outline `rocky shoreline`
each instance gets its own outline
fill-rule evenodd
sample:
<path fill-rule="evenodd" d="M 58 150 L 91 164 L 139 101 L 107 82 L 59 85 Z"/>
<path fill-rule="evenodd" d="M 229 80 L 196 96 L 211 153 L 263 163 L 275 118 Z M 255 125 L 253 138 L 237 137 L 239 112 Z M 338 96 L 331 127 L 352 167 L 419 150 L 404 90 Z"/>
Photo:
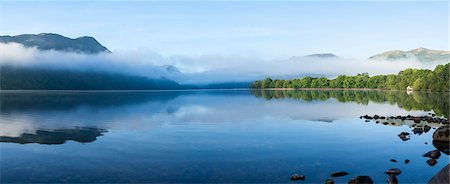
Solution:
<path fill-rule="evenodd" d="M 426 162 L 430 167 L 436 165 L 442 153 L 449 155 L 449 146 L 450 140 L 449 131 L 450 133 L 449 119 L 435 116 L 437 115 L 430 113 L 426 116 L 414 116 L 410 115 L 404 116 L 382 116 L 378 115 L 370 116 L 368 115 L 360 116 L 360 119 L 364 119 L 364 122 L 374 122 L 378 124 L 390 126 L 403 126 L 405 125 L 410 127 L 413 134 L 421 134 L 430 132 L 433 128 L 433 146 L 437 149 L 426 152 L 421 156 L 429 158 Z M 399 182 L 397 178 L 402 172 L 399 168 L 390 168 L 384 172 L 387 176 L 386 181 L 389 184 L 398 184 Z M 449 165 L 447 165 L 431 179 L 428 183 L 436 183 L 436 181 L 446 181 L 448 184 L 448 169 Z M 375 182 L 369 176 L 357 176 L 352 178 L 347 182 L 350 184 L 371 184 Z M 330 173 L 331 178 L 325 179 L 324 184 L 333 184 L 335 183 L 333 178 L 349 175 L 350 173 L 343 171 L 339 171 Z M 411 139 L 411 133 L 407 132 L 399 132 L 398 137 L 403 141 L 407 141 Z M 304 181 L 307 176 L 296 173 L 291 176 L 291 181 Z M 403 164 L 409 164 L 411 160 L 405 159 Z M 390 159 L 391 162 L 399 162 L 394 159 Z M 429 144 L 426 141 L 425 144 Z"/>

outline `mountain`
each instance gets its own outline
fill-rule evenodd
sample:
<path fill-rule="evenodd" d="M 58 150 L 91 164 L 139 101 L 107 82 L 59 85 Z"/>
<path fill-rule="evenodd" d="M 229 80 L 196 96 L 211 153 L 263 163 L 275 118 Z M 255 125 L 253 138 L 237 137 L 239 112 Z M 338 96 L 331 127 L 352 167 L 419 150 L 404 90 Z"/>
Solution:
<path fill-rule="evenodd" d="M 50 33 L 42 33 L 40 34 L 25 34 L 13 36 L 0 36 L 0 43 L 8 43 L 15 42 L 23 45 L 27 47 L 36 47 L 40 50 L 52 50 L 73 52 L 89 54 L 97 54 L 103 52 L 111 53 L 108 49 L 102 45 L 93 37 L 85 36 L 73 39 L 62 36 L 62 35 Z"/>
<path fill-rule="evenodd" d="M 308 57 L 323 58 L 339 58 L 339 57 L 331 53 L 316 53 L 318 54 L 313 54 L 304 56 L 304 57 Z"/>
<path fill-rule="evenodd" d="M 308 58 L 325 59 L 336 59 L 341 57 L 335 55 L 331 53 L 315 53 L 317 54 L 313 54 L 302 56 L 294 56 L 290 58 L 293 59 L 304 58 Z"/>
<path fill-rule="evenodd" d="M 155 90 L 178 89 L 182 89 L 183 87 L 174 81 L 162 78 L 160 79 L 152 79 L 144 77 L 115 73 L 111 73 L 96 71 L 87 71 L 65 70 L 61 69 L 59 70 L 42 68 L 24 67 L 2 66 L 0 68 L 0 88 L 3 90 Z"/>
<path fill-rule="evenodd" d="M 413 50 L 407 51 L 397 50 L 385 52 L 381 54 L 375 55 L 368 58 L 368 59 L 373 60 L 385 60 L 392 61 L 397 60 L 416 59 L 423 62 L 438 61 L 449 61 L 450 59 L 450 51 L 435 50 L 424 48 L 418 48 Z"/>

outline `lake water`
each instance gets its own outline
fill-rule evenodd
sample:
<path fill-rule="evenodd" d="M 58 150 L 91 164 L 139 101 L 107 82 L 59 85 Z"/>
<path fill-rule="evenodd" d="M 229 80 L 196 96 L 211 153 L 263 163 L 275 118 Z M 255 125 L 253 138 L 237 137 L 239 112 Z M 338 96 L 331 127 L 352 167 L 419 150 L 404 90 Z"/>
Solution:
<path fill-rule="evenodd" d="M 399 183 L 425 183 L 442 168 L 449 163 L 449 156 L 443 153 L 435 166 L 429 166 L 422 154 L 435 149 L 432 140 L 433 129 L 426 133 L 413 134 L 411 124 L 402 122 L 386 125 L 372 121 L 367 123 L 359 116 L 368 115 L 396 116 L 401 115 L 426 115 L 430 112 L 447 118 L 449 110 L 449 93 L 417 93 L 370 91 L 286 91 L 206 90 L 202 91 L 80 92 L 1 92 L 0 137 L 0 182 L 176 182 L 290 182 L 290 176 L 295 173 L 306 175 L 306 180 L 298 183 L 323 183 L 334 171 L 347 171 L 350 175 L 334 178 L 334 182 L 343 183 L 359 175 L 368 175 L 377 183 L 385 183 L 387 169 L 397 167 L 403 172 L 398 176 Z M 412 133 L 410 140 L 402 141 L 397 135 L 401 132 Z M 441 124 L 430 124 L 434 129 Z M 404 159 L 409 159 L 411 163 L 405 164 Z M 389 160 L 396 159 L 396 163 Z"/>

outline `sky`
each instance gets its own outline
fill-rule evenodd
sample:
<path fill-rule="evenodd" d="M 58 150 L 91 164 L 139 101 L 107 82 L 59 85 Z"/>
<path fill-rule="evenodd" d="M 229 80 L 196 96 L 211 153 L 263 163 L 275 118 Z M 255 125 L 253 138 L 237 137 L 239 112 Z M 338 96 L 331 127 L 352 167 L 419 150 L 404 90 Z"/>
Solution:
<path fill-rule="evenodd" d="M 61 1 L 33 1 L 29 2 L 0 0 L 0 35 L 14 35 L 30 33 L 36 34 L 45 32 L 56 33 L 69 37 L 92 36 L 113 52 L 128 52 L 132 51 L 147 52 L 156 52 L 165 57 L 174 56 L 200 57 L 205 55 L 243 57 L 266 59 L 285 58 L 316 53 L 333 53 L 343 57 L 365 59 L 372 55 L 391 50 L 410 50 L 420 47 L 442 50 L 449 50 L 449 3 L 445 1 L 402 1 L 398 2 L 378 1 L 289 1 L 285 2 L 275 1 L 202 1 L 189 2 L 183 1 Z"/>

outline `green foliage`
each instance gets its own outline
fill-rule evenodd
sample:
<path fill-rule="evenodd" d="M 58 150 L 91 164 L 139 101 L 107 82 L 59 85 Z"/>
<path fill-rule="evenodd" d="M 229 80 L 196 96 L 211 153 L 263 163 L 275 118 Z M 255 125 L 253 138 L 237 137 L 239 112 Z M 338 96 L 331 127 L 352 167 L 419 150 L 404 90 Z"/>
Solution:
<path fill-rule="evenodd" d="M 450 91 L 450 85 L 449 77 L 450 71 L 450 63 L 443 65 L 438 65 L 434 70 L 418 69 L 407 69 L 400 72 L 396 75 L 379 75 L 371 77 L 366 73 L 359 74 L 355 76 L 349 76 L 341 75 L 333 79 L 328 79 L 323 77 L 319 78 L 306 77 L 289 80 L 274 80 L 267 78 L 262 81 L 256 81 L 250 86 L 253 88 L 299 88 L 364 88 L 377 89 L 400 90 L 405 90 L 408 86 L 413 87 L 414 90 L 419 91 Z"/>

